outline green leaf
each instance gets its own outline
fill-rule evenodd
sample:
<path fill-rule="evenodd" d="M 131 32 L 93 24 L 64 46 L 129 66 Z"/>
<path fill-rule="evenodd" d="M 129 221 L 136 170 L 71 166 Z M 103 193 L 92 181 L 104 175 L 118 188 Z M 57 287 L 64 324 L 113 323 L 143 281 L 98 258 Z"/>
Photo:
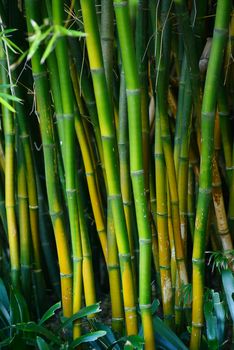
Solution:
<path fill-rule="evenodd" d="M 9 300 L 6 288 L 2 279 L 0 277 L 0 301 L 4 306 L 7 310 L 9 310 L 9 306 L 10 306 Z"/>
<path fill-rule="evenodd" d="M 96 340 L 101 337 L 105 336 L 106 333 L 107 332 L 99 330 L 101 331 L 97 331 L 83 335 L 76 339 L 71 343 L 69 348 L 72 349 L 74 349 L 79 345 L 86 342 L 91 342 Z"/>
<path fill-rule="evenodd" d="M 56 29 L 58 30 L 56 30 L 61 36 L 61 34 L 65 36 L 74 37 L 85 37 L 86 35 L 86 33 L 79 31 L 68 29 L 64 27 L 60 26 L 57 26 Z"/>
<path fill-rule="evenodd" d="M 89 318 L 89 322 L 94 330 L 101 330 L 106 331 L 105 342 L 108 346 L 111 346 L 111 344 L 116 343 L 116 339 L 111 329 L 111 328 L 104 324 L 100 322 L 90 319 Z M 115 350 L 120 350 L 118 345 L 117 345 Z"/>
<path fill-rule="evenodd" d="M 44 63 L 46 59 L 50 54 L 53 51 L 54 47 L 56 41 L 59 36 L 59 34 L 57 33 L 55 33 L 50 40 L 43 55 L 41 59 L 41 63 Z"/>
<path fill-rule="evenodd" d="M 13 95 L 1 92 L 0 91 L 0 96 L 5 99 L 21 103 L 22 101 L 21 99 Z"/>
<path fill-rule="evenodd" d="M 49 346 L 44 339 L 38 336 L 37 335 L 36 342 L 39 350 L 49 350 L 50 348 Z"/>
<path fill-rule="evenodd" d="M 25 300 L 21 293 L 15 288 L 11 287 L 10 298 L 10 310 L 11 320 L 11 324 L 13 324 L 21 322 L 27 322 L 29 319 L 29 314 L 27 305 Z"/>
<path fill-rule="evenodd" d="M 14 108 L 5 100 L 0 96 L 0 103 L 9 110 L 14 113 L 16 112 Z"/>
<path fill-rule="evenodd" d="M 162 342 L 163 344 L 165 340 L 168 345 L 169 346 L 165 349 L 185 350 L 189 350 L 188 349 L 184 344 L 177 336 L 158 316 L 154 316 L 153 319 L 153 323 L 156 334 L 156 342 L 162 340 Z M 171 344 L 171 347 L 169 347 L 170 346 Z"/>
<path fill-rule="evenodd" d="M 219 293 L 217 292 L 212 291 L 212 295 L 214 306 L 214 308 L 217 320 L 217 327 L 219 343 L 220 344 L 224 341 L 225 331 L 225 309 L 223 300 L 221 303 Z"/>
<path fill-rule="evenodd" d="M 55 315 L 55 311 L 56 311 L 61 308 L 61 302 L 59 302 L 55 304 L 48 309 L 44 314 L 39 322 L 39 325 L 41 325 L 45 322 L 50 318 Z"/>
<path fill-rule="evenodd" d="M 10 319 L 9 309 L 8 311 L 2 302 L 0 302 L 0 315 L 2 315 L 2 317 L 0 316 L 1 319 L 5 325 L 9 325 L 11 324 Z"/>
<path fill-rule="evenodd" d="M 58 345 L 61 343 L 60 339 L 56 336 L 50 331 L 46 328 L 33 322 L 29 322 L 25 323 L 20 323 L 15 325 L 15 326 L 17 329 L 22 331 L 25 332 L 35 333 L 35 335 L 39 334 L 44 336 L 49 340 L 54 343 Z"/>
<path fill-rule="evenodd" d="M 206 332 L 207 336 L 208 344 L 209 349 L 216 350 L 218 350 L 219 346 L 218 338 L 217 321 L 217 320 L 213 313 L 213 301 L 211 300 L 209 300 L 205 302 L 204 307 L 204 312 L 206 323 Z"/>
<path fill-rule="evenodd" d="M 3 39 L 8 48 L 14 53 L 16 53 L 14 54 L 20 53 L 22 54 L 23 52 L 17 45 L 8 38 L 6 37 L 3 38 Z"/>
<path fill-rule="evenodd" d="M 234 294 L 234 278 L 232 272 L 229 270 L 223 270 L 221 274 L 222 278 L 223 287 L 224 289 L 227 302 L 230 314 L 233 322 L 234 322 L 234 298 L 233 300 Z"/>
<path fill-rule="evenodd" d="M 97 313 L 101 311 L 100 307 L 100 303 L 96 303 L 98 304 L 92 304 L 94 305 L 87 306 L 83 308 L 78 312 L 69 318 L 65 320 L 65 321 L 58 330 L 63 329 L 61 328 L 65 328 L 68 326 L 73 322 L 78 319 L 85 317 L 91 314 Z"/>
<path fill-rule="evenodd" d="M 0 349 L 5 348 L 3 347 L 7 347 L 13 342 L 14 338 L 15 337 L 10 336 L 12 337 L 8 337 L 2 341 L 0 341 Z"/>

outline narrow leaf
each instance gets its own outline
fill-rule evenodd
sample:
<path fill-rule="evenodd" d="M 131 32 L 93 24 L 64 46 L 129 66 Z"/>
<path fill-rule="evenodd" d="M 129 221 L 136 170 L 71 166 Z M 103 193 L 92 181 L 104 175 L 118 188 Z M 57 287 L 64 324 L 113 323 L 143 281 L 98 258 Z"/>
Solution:
<path fill-rule="evenodd" d="M 0 103 L 9 110 L 14 113 L 15 113 L 15 109 L 5 100 L 0 96 Z"/>

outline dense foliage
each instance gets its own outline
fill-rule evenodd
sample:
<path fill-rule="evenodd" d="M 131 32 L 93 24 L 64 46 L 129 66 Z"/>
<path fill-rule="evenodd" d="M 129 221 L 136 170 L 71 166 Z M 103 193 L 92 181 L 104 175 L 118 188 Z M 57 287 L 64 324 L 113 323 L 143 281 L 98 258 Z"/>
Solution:
<path fill-rule="evenodd" d="M 234 293 L 233 263 L 234 215 L 234 141 L 233 124 L 234 102 L 234 20 L 232 0 L 128 0 L 73 0 L 69 1 L 49 0 L 0 0 L 0 113 L 0 347 L 51 349 L 74 349 L 85 343 L 87 348 L 104 349 L 216 349 L 234 346 Z"/>

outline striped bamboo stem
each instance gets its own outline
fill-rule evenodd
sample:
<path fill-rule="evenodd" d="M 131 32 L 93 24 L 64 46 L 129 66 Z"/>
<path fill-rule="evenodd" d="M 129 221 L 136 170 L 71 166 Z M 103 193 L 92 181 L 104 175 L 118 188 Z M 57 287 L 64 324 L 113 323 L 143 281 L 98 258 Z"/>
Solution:
<path fill-rule="evenodd" d="M 85 131 L 84 125 L 82 121 L 82 116 L 83 108 L 81 105 L 81 101 L 79 101 L 79 94 L 80 94 L 78 82 L 76 78 L 74 69 L 71 67 L 71 73 L 74 91 L 79 109 L 75 111 L 75 129 L 77 138 L 79 142 L 83 160 L 85 169 L 86 178 L 88 186 L 91 203 L 95 221 L 96 226 L 106 263 L 107 263 L 107 232 L 104 214 L 100 194 L 99 186 L 97 177 L 95 172 L 94 159 L 94 155 L 92 155 L 91 147 L 89 143 L 87 134 Z"/>
<path fill-rule="evenodd" d="M 223 1 L 218 1 L 217 6 L 215 22 L 212 45 L 206 78 L 202 106 L 202 136 L 201 159 L 201 168 L 199 184 L 199 193 L 197 206 L 195 230 L 194 235 L 193 258 L 193 295 L 192 318 L 192 329 L 190 347 L 191 350 L 199 349 L 201 338 L 201 329 L 203 325 L 203 304 L 204 282 L 204 261 L 205 239 L 211 195 L 211 170 L 214 147 L 213 138 L 214 140 L 214 123 L 217 99 L 217 94 L 220 74 L 222 65 L 223 55 L 223 51 L 225 47 L 231 7 L 231 1 L 227 0 Z"/>
<path fill-rule="evenodd" d="M 77 202 L 76 173 L 73 168 L 76 167 L 75 156 L 75 133 L 74 110 L 74 101 L 69 67 L 68 50 L 67 42 L 65 37 L 60 37 L 56 44 L 55 50 L 58 66 L 60 86 L 62 87 L 61 92 L 63 111 L 64 143 L 64 163 L 67 199 L 72 244 L 73 266 L 73 313 L 78 312 L 82 304 L 82 252 L 80 232 L 78 207 Z M 63 3 L 59 0 L 52 0 L 52 9 L 53 23 L 55 27 L 63 25 L 64 17 Z M 81 333 L 80 325 L 78 323 L 74 323 L 73 334 L 74 338 L 78 337 Z"/>
<path fill-rule="evenodd" d="M 122 197 L 124 209 L 126 223 L 128 232 L 128 238 L 130 247 L 132 266 L 134 277 L 135 288 L 136 286 L 136 267 L 135 246 L 134 241 L 135 227 L 134 222 L 135 222 L 133 206 L 132 190 L 130 174 L 129 157 L 128 125 L 127 104 L 125 77 L 123 70 L 122 69 L 120 80 L 119 110 L 118 143 L 119 160 L 120 168 L 120 181 Z"/>
<path fill-rule="evenodd" d="M 137 65 L 131 28 L 128 4 L 128 1 L 114 1 L 114 5 L 121 52 L 124 71 L 125 73 L 128 108 L 129 139 L 130 153 L 130 167 L 132 183 L 138 230 L 140 255 L 139 270 L 139 305 L 141 312 L 142 323 L 146 349 L 150 349 L 154 348 L 154 339 L 152 318 L 151 309 L 151 294 L 150 290 L 151 274 L 151 234 L 145 191 L 143 162 L 142 131 L 141 118 L 141 95 L 139 79 L 137 69 Z"/>
<path fill-rule="evenodd" d="M 64 219 L 61 201 L 61 194 L 59 190 L 57 175 L 57 166 L 52 123 L 50 106 L 51 104 L 45 68 L 40 62 L 41 58 L 41 52 L 39 48 L 32 58 L 32 68 L 35 85 L 36 98 L 37 102 L 37 108 L 40 118 L 40 124 L 43 146 L 46 182 L 49 206 L 50 214 L 53 225 L 57 248 L 60 270 L 62 296 L 63 312 L 66 317 L 71 316 L 72 312 L 72 271 Z M 33 20 L 40 24 L 39 2 L 26 1 L 25 4 L 28 32 L 30 35 L 32 32 L 31 20 Z"/>
<path fill-rule="evenodd" d="M 15 157 L 15 121 L 14 117 L 12 113 L 9 109 L 2 105 L 2 114 L 4 131 L 5 149 L 5 201 L 7 220 L 8 239 L 9 243 L 10 254 L 11 274 L 11 278 L 13 286 L 19 287 L 20 270 L 20 266 L 19 247 L 16 217 L 15 206 L 15 183 L 14 179 Z M 3 43 L 0 43 L 0 61 L 1 65 L 0 70 L 0 78 L 1 84 L 5 85 L 9 84 L 7 73 L 8 68 L 6 55 L 4 51 Z M 9 89 L 7 88 L 2 89 L 5 93 L 9 93 Z"/>
<path fill-rule="evenodd" d="M 162 3 L 161 25 L 159 21 L 159 26 L 156 30 L 158 34 L 156 37 L 156 56 L 158 73 L 157 74 L 157 84 L 158 112 L 160 116 L 160 125 L 164 156 L 166 165 L 171 201 L 171 209 L 173 228 L 176 257 L 178 271 L 179 273 L 180 283 L 185 285 L 188 283 L 188 279 L 184 256 L 183 244 L 180 229 L 179 204 L 175 167 L 172 150 L 171 137 L 169 128 L 169 124 L 167 112 L 167 92 L 166 94 L 168 83 L 168 66 L 167 62 L 169 58 L 168 54 L 169 50 L 167 49 L 164 50 L 164 46 L 169 44 L 170 32 L 170 27 L 166 24 L 168 15 L 170 10 L 171 3 L 169 1 Z M 161 34 L 162 26 L 164 29 L 164 35 L 161 41 Z"/>
<path fill-rule="evenodd" d="M 121 285 L 120 270 L 119 259 L 118 255 L 116 238 L 114 229 L 114 225 L 110 199 L 108 199 L 107 208 L 107 220 L 108 254 L 108 262 L 107 266 L 109 275 L 110 290 L 112 318 L 112 327 L 114 331 L 120 334 L 123 332 L 124 317 L 123 304 L 123 300 L 121 292 Z"/>
<path fill-rule="evenodd" d="M 17 181 L 18 207 L 19 225 L 20 247 L 20 258 L 21 276 L 21 280 L 22 290 L 27 302 L 30 302 L 31 296 L 31 264 L 32 260 L 31 251 L 31 238 L 29 213 L 28 202 L 28 198 L 26 178 L 25 169 L 25 163 L 23 157 L 22 143 L 18 142 L 18 146 L 17 159 L 18 162 L 17 167 L 18 172 Z"/>
<path fill-rule="evenodd" d="M 81 5 L 85 31 L 87 35 L 86 40 L 89 60 L 92 76 L 100 126 L 101 131 L 104 157 L 108 188 L 108 192 L 111 202 L 112 211 L 116 236 L 120 262 L 122 283 L 123 287 L 123 295 L 125 312 L 126 328 L 128 334 L 137 334 L 137 319 L 134 292 L 133 276 L 132 272 L 129 245 L 120 188 L 120 184 L 117 172 L 118 171 L 117 162 L 116 145 L 113 121 L 113 112 L 111 108 L 110 101 L 106 81 L 101 50 L 101 46 L 97 20 L 95 9 L 94 2 L 90 0 L 86 1 L 82 0 Z"/>
<path fill-rule="evenodd" d="M 167 181 L 165 163 L 163 152 L 162 143 L 160 132 L 160 118 L 157 106 L 156 107 L 156 113 L 155 136 L 155 169 L 156 189 L 157 211 L 157 226 L 158 240 L 159 258 L 159 262 L 161 282 L 162 297 L 163 307 L 163 311 L 165 322 L 170 326 L 172 326 L 173 322 L 174 307 L 173 302 L 172 281 L 171 276 L 171 258 L 170 243 L 168 233 L 168 222 L 167 199 Z"/>

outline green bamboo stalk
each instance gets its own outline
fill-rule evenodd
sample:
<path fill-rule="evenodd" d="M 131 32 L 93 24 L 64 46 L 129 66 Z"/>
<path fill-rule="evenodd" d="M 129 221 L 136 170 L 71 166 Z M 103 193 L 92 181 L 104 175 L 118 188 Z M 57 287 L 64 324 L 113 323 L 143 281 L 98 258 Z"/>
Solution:
<path fill-rule="evenodd" d="M 232 1 L 226 0 L 224 1 L 218 1 L 217 6 L 212 45 L 206 78 L 202 108 L 202 138 L 201 161 L 201 168 L 199 184 L 199 193 L 197 206 L 195 230 L 194 235 L 193 258 L 193 298 L 192 321 L 192 329 L 190 347 L 191 350 L 199 349 L 201 338 L 201 331 L 203 324 L 203 304 L 204 282 L 204 261 L 205 239 L 211 195 L 211 169 L 214 146 L 214 123 L 216 107 L 218 87 L 223 58 L 223 52 L 225 47 Z"/>
<path fill-rule="evenodd" d="M 192 119 L 192 94 L 190 80 L 188 74 L 186 74 L 186 79 L 184 95 L 183 112 L 181 130 L 181 140 L 179 162 L 179 168 L 177 180 L 178 184 L 179 207 L 180 215 L 180 219 L 181 235 L 183 242 L 184 247 L 184 251 L 185 257 L 187 254 L 187 204 L 188 182 L 188 172 L 189 156 L 190 138 Z"/>
<path fill-rule="evenodd" d="M 74 112 L 74 100 L 69 68 L 68 49 L 67 43 L 65 37 L 59 37 L 55 49 L 58 66 L 59 77 L 63 109 L 64 144 L 64 163 L 66 186 L 67 201 L 72 244 L 73 264 L 73 313 L 76 313 L 81 308 L 82 302 L 82 252 L 80 232 L 78 207 L 77 202 L 76 173 L 73 168 L 76 167 L 75 156 L 75 135 Z M 63 3 L 59 0 L 52 0 L 52 11 L 54 27 L 63 25 L 63 19 L 64 15 L 63 8 Z M 75 323 L 73 333 L 74 338 L 78 337 L 81 333 L 81 330 L 78 324 Z"/>
<path fill-rule="evenodd" d="M 27 185 L 26 181 L 25 166 L 23 155 L 22 144 L 18 141 L 17 168 L 17 174 L 18 172 L 17 181 L 18 210 L 19 222 L 20 248 L 20 255 L 21 277 L 21 282 L 23 293 L 28 303 L 31 301 L 31 259 L 32 261 L 31 252 L 31 238 L 29 214 L 28 201 Z"/>
<path fill-rule="evenodd" d="M 175 248 L 177 265 L 180 281 L 180 283 L 186 285 L 188 281 L 187 271 L 184 258 L 183 244 L 180 229 L 179 204 L 175 167 L 173 156 L 167 109 L 167 88 L 168 84 L 169 50 L 167 47 L 164 51 L 164 47 L 169 45 L 170 31 L 170 27 L 168 24 L 168 19 L 171 3 L 169 0 L 162 3 L 161 18 L 161 22 L 156 30 L 158 34 L 156 37 L 156 56 L 158 73 L 157 74 L 156 89 L 158 100 L 158 112 L 160 116 L 160 125 L 164 156 L 166 165 L 171 201 L 171 210 L 173 227 Z M 163 27 L 164 29 L 164 34 L 161 40 L 161 32 Z"/>
<path fill-rule="evenodd" d="M 112 211 L 119 254 L 123 292 L 126 326 L 128 334 L 137 334 L 137 322 L 136 309 L 134 297 L 134 288 L 129 245 L 123 207 L 120 189 L 120 184 L 117 172 L 118 173 L 115 135 L 113 123 L 113 114 L 105 77 L 98 26 L 94 3 L 92 0 L 81 0 L 81 5 L 85 31 L 87 35 L 86 40 L 87 47 L 94 88 L 102 139 L 105 166 L 107 178 L 108 192 L 111 202 Z"/>
<path fill-rule="evenodd" d="M 120 79 L 119 107 L 119 114 L 118 137 L 118 149 L 119 153 L 120 175 L 120 183 L 124 209 L 125 217 L 128 233 L 128 238 L 130 247 L 132 266 L 134 277 L 135 288 L 136 286 L 136 263 L 134 238 L 135 230 L 134 222 L 135 222 L 133 207 L 132 188 L 131 183 L 129 161 L 129 152 L 128 129 L 127 102 L 126 90 L 125 79 L 125 75 L 122 69 Z"/>
<path fill-rule="evenodd" d="M 165 321 L 169 326 L 173 326 L 173 317 L 174 313 L 173 296 L 172 286 L 171 271 L 171 260 L 170 243 L 168 233 L 168 222 L 167 199 L 167 179 L 166 175 L 165 162 L 163 152 L 162 142 L 160 132 L 160 116 L 158 112 L 158 106 L 156 106 L 156 113 L 155 136 L 155 169 L 156 189 L 157 211 L 157 225 L 159 257 L 162 296 L 163 310 L 164 317 Z"/>
<path fill-rule="evenodd" d="M 74 91 L 78 105 L 79 102 L 79 112 L 77 109 L 75 112 L 75 129 L 77 138 L 79 142 L 83 160 L 88 187 L 90 198 L 96 226 L 106 263 L 107 263 L 107 232 L 104 213 L 100 195 L 99 185 L 94 166 L 94 160 L 92 156 L 92 152 L 91 147 L 88 141 L 88 136 L 85 129 L 82 119 L 81 112 L 83 112 L 83 108 L 81 105 L 81 101 L 79 101 L 79 87 L 78 82 L 75 75 L 74 67 L 71 68 L 71 73 Z"/>
<path fill-rule="evenodd" d="M 100 30 L 102 50 L 104 67 L 105 71 L 106 79 L 110 96 L 112 96 L 113 86 L 113 59 L 114 37 L 114 22 L 113 20 L 114 16 L 114 12 L 112 0 L 102 0 L 101 3 L 101 30 Z"/>
<path fill-rule="evenodd" d="M 140 257 L 139 282 L 139 305 L 141 312 L 142 323 L 146 349 L 151 349 L 155 347 L 151 309 L 151 235 L 146 196 L 144 191 L 145 187 L 144 180 L 143 159 L 142 136 L 141 113 L 141 95 L 139 79 L 137 68 L 136 55 L 134 51 L 134 46 L 131 28 L 128 5 L 128 1 L 114 1 L 114 5 L 122 58 L 126 81 L 126 87 L 128 107 L 129 136 L 130 154 L 130 167 L 137 221 L 139 240 Z"/>
<path fill-rule="evenodd" d="M 61 201 L 61 194 L 59 190 L 57 174 L 57 159 L 55 151 L 53 130 L 50 106 L 51 104 L 47 79 L 45 68 L 40 62 L 41 58 L 41 51 L 39 48 L 32 58 L 32 68 L 35 85 L 35 89 L 37 102 L 37 108 L 40 118 L 40 125 L 42 138 L 45 167 L 46 184 L 47 190 L 50 214 L 53 225 L 57 248 L 60 270 L 62 297 L 63 308 L 64 316 L 70 317 L 72 313 L 72 272 L 68 244 L 65 229 L 65 225 Z M 38 24 L 40 21 L 39 2 L 26 1 L 25 4 L 27 24 L 29 34 L 32 33 L 31 19 L 35 20 Z"/>
<path fill-rule="evenodd" d="M 10 252 L 11 274 L 11 280 L 14 287 L 19 287 L 20 268 L 19 247 L 18 237 L 16 216 L 15 207 L 15 183 L 14 179 L 15 145 L 15 123 L 13 113 L 6 107 L 2 105 L 2 112 L 4 132 L 5 144 L 5 201 L 7 220 L 7 225 L 9 245 Z M 9 84 L 7 73 L 9 68 L 7 63 L 7 59 L 4 50 L 3 43 L 0 43 L 0 61 L 1 65 L 0 70 L 0 79 L 2 84 Z M 2 92 L 8 93 L 10 92 L 8 88 L 4 88 Z"/>
<path fill-rule="evenodd" d="M 112 212 L 111 207 L 111 201 L 112 200 L 108 199 L 107 206 L 107 226 L 108 248 L 108 262 L 107 266 L 109 274 L 110 292 L 111 303 L 112 317 L 112 329 L 122 335 L 123 330 L 124 318 L 123 304 L 123 300 L 121 292 L 121 287 L 120 268 L 118 255 L 116 238 L 114 229 L 114 225 Z"/>

